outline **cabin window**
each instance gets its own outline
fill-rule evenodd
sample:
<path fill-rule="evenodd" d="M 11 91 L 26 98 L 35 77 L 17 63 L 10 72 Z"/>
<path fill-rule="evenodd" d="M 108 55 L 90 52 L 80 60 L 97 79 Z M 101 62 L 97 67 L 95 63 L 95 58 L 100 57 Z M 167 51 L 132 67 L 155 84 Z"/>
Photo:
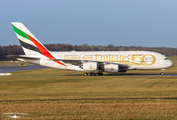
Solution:
<path fill-rule="evenodd" d="M 170 60 L 168 58 L 164 58 L 164 60 Z"/>

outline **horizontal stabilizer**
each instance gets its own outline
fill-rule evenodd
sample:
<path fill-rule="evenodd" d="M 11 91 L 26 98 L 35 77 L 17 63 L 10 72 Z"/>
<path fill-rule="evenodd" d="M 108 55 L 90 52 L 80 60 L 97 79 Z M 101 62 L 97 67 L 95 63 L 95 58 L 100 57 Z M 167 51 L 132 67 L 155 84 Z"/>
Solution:
<path fill-rule="evenodd" d="M 31 57 L 27 57 L 24 55 L 8 55 L 5 57 L 12 58 L 17 58 L 30 59 L 34 59 L 37 60 L 42 58 Z"/>

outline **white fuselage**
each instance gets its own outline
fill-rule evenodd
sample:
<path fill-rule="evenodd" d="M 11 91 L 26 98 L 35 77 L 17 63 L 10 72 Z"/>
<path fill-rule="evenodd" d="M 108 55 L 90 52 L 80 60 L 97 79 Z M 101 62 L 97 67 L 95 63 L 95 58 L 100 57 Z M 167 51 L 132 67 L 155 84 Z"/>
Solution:
<path fill-rule="evenodd" d="M 165 69 L 170 67 L 173 65 L 172 61 L 171 61 L 163 55 L 159 53 L 155 52 L 143 51 L 84 51 L 80 52 L 73 51 L 69 52 L 51 52 L 52 55 L 57 59 L 76 60 L 87 60 L 97 62 L 105 62 L 128 65 L 130 67 L 126 70 L 133 70 L 138 69 L 136 70 L 160 69 Z M 70 63 L 64 63 L 66 66 L 61 65 L 53 61 L 48 59 L 45 57 L 44 57 L 40 59 L 40 60 L 37 64 L 39 63 L 40 65 L 49 67 L 61 69 L 70 70 L 84 71 L 83 69 L 76 65 L 74 65 Z M 29 62 L 34 62 L 32 61 L 26 60 Z"/>

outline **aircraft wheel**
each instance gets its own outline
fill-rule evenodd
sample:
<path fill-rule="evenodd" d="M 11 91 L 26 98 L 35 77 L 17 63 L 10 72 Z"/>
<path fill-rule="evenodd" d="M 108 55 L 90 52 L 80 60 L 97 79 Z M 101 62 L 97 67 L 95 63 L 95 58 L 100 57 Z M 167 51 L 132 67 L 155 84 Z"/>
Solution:
<path fill-rule="evenodd" d="M 91 76 L 95 76 L 95 73 L 91 72 L 90 75 Z"/>
<path fill-rule="evenodd" d="M 88 73 L 84 73 L 85 76 L 88 76 Z"/>
<path fill-rule="evenodd" d="M 159 74 L 162 76 L 165 74 L 162 72 Z"/>
<path fill-rule="evenodd" d="M 102 74 L 104 73 L 100 73 L 100 76 L 104 75 Z"/>
<path fill-rule="evenodd" d="M 88 76 L 91 76 L 91 73 L 88 73 Z"/>

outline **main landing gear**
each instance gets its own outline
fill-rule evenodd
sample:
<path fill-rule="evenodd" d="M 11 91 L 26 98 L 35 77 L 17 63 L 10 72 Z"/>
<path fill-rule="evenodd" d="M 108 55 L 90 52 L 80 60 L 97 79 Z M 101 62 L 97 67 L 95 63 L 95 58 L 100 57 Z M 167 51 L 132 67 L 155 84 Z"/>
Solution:
<path fill-rule="evenodd" d="M 161 69 L 161 71 L 160 75 L 163 76 L 164 74 L 164 72 L 162 72 L 166 69 Z"/>
<path fill-rule="evenodd" d="M 104 74 L 102 73 L 96 73 L 90 72 L 92 73 L 84 73 L 85 76 L 102 76 Z"/>

